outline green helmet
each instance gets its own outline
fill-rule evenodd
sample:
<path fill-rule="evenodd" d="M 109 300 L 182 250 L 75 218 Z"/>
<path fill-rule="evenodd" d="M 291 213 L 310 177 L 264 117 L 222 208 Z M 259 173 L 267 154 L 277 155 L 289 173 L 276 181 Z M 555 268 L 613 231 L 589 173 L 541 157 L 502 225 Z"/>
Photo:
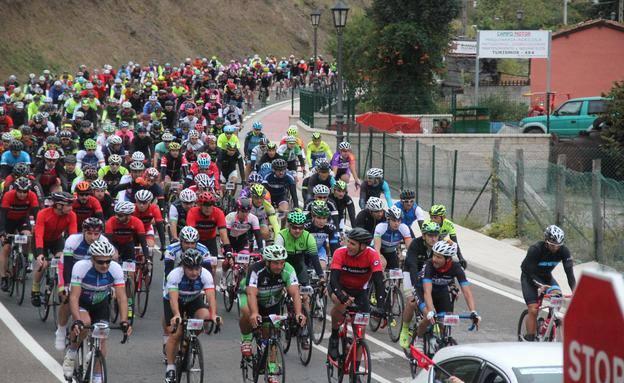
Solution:
<path fill-rule="evenodd" d="M 115 126 L 111 123 L 109 122 L 105 122 L 102 128 L 105 133 L 114 133 L 116 130 Z"/>
<path fill-rule="evenodd" d="M 318 139 L 322 138 L 321 137 L 321 134 L 318 132 L 313 132 L 312 134 L 312 138 L 313 140 Z"/>
<path fill-rule="evenodd" d="M 263 253 L 263 259 L 266 261 L 274 261 L 285 260 L 288 256 L 287 252 L 285 248 L 279 245 L 271 245 L 264 248 Z"/>
<path fill-rule="evenodd" d="M 299 225 L 303 225 L 306 221 L 306 216 L 303 212 L 299 211 L 293 211 L 288 214 L 287 219 L 289 224 Z"/>
<path fill-rule="evenodd" d="M 430 220 L 426 220 L 423 224 L 421 230 L 422 234 L 439 234 L 440 232 L 440 227 L 437 223 Z"/>
<path fill-rule="evenodd" d="M 430 212 L 429 212 L 431 216 L 446 216 L 446 209 L 444 205 L 434 205 L 430 208 Z"/>
<path fill-rule="evenodd" d="M 334 189 L 338 190 L 342 190 L 346 191 L 348 186 L 346 182 L 342 180 L 338 180 L 333 186 Z"/>
<path fill-rule="evenodd" d="M 329 217 L 330 213 L 330 211 L 325 201 L 323 200 L 317 200 L 312 204 L 311 208 L 311 212 L 313 216 L 316 216 L 321 218 L 325 218 Z"/>
<path fill-rule="evenodd" d="M 84 143 L 84 146 L 86 150 L 93 150 L 97 149 L 97 144 L 95 140 L 91 139 L 87 139 Z"/>

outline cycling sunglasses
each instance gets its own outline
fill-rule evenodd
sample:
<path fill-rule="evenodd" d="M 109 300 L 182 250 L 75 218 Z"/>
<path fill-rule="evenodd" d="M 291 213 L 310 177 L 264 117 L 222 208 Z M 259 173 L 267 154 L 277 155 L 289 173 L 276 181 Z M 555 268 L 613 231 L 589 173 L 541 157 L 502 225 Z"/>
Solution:
<path fill-rule="evenodd" d="M 111 260 L 94 260 L 95 263 L 99 265 L 111 265 L 109 264 L 113 261 Z"/>

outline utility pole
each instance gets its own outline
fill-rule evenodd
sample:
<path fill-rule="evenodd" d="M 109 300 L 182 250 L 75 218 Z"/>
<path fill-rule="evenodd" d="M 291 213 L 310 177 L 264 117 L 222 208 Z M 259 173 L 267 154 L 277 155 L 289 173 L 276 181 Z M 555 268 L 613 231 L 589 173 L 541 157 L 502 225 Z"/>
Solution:
<path fill-rule="evenodd" d="M 624 23 L 624 0 L 619 0 L 618 15 L 618 22 L 622 23 L 623 21 Z"/>
<path fill-rule="evenodd" d="M 568 0 L 563 0 L 563 24 L 566 25 L 568 24 Z"/>
<path fill-rule="evenodd" d="M 468 19 L 468 1 L 470 0 L 463 0 L 462 3 L 462 35 L 465 39 L 467 33 Z"/>

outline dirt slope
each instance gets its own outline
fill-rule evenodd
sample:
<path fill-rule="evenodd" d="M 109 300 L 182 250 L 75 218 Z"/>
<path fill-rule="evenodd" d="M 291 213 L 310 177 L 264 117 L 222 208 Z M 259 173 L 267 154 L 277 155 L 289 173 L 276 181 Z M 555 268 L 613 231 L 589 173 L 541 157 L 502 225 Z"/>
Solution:
<path fill-rule="evenodd" d="M 74 69 L 80 64 L 91 66 L 107 63 L 115 66 L 130 59 L 142 63 L 154 58 L 162 62 L 180 62 L 184 57 L 209 56 L 215 54 L 222 60 L 254 53 L 284 55 L 293 54 L 311 56 L 313 31 L 307 15 L 317 6 L 323 10 L 319 32 L 319 54 L 323 54 L 328 34 L 334 33 L 330 9 L 335 0 L 230 0 L 224 1 L 202 0 L 0 0 L 0 24 L 3 32 L 0 41 L 0 78 L 4 79 L 9 74 L 14 73 L 21 77 L 32 71 L 38 73 L 43 69 Z M 353 12 L 359 12 L 371 0 L 347 0 Z"/>

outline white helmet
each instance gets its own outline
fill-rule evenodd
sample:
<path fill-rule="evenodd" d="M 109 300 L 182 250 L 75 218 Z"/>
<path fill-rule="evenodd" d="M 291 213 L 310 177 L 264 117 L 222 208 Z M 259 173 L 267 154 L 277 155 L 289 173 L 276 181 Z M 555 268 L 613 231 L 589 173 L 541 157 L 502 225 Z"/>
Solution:
<path fill-rule="evenodd" d="M 367 200 L 366 204 L 366 208 L 371 211 L 379 211 L 383 210 L 383 203 L 381 199 L 377 197 L 371 197 Z"/>
<path fill-rule="evenodd" d="M 108 242 L 97 240 L 92 243 L 89 247 L 88 252 L 92 257 L 112 257 L 115 253 L 115 249 L 113 245 Z"/>
<path fill-rule="evenodd" d="M 402 212 L 400 208 L 396 206 L 391 206 L 386 212 L 385 214 L 387 219 L 390 219 L 401 220 L 402 216 Z"/>
<path fill-rule="evenodd" d="M 123 142 L 122 138 L 120 136 L 114 135 L 110 135 L 107 140 L 109 145 L 111 145 L 122 144 Z"/>
<path fill-rule="evenodd" d="M 116 164 L 121 165 L 121 164 L 123 161 L 121 156 L 117 154 L 111 154 L 108 159 L 108 163 L 109 165 Z"/>
<path fill-rule="evenodd" d="M 130 102 L 126 101 L 122 103 L 122 107 L 125 108 L 131 108 L 132 106 L 132 104 Z"/>
<path fill-rule="evenodd" d="M 192 203 L 196 201 L 197 197 L 196 193 L 192 190 L 187 188 L 181 191 L 179 197 L 182 202 L 187 203 Z"/>
<path fill-rule="evenodd" d="M 338 147 L 340 151 L 341 150 L 350 150 L 351 148 L 351 144 L 348 142 L 344 141 L 344 142 L 339 143 Z"/>
<path fill-rule="evenodd" d="M 328 196 L 330 193 L 330 188 L 323 184 L 319 184 L 313 187 L 313 194 L 316 196 Z"/>
<path fill-rule="evenodd" d="M 366 177 L 369 178 L 383 178 L 383 170 L 379 168 L 370 168 L 366 173 Z"/>
<path fill-rule="evenodd" d="M 151 202 L 154 198 L 153 194 L 151 191 L 143 189 L 136 192 L 135 196 L 135 200 L 141 202 Z"/>
<path fill-rule="evenodd" d="M 132 155 L 131 157 L 132 161 L 136 161 L 143 162 L 145 159 L 145 155 L 144 153 L 139 151 L 135 151 Z"/>
<path fill-rule="evenodd" d="M 285 248 L 279 245 L 271 245 L 265 247 L 263 253 L 263 259 L 266 261 L 274 261 L 285 260 L 288 256 L 287 252 Z"/>
<path fill-rule="evenodd" d="M 544 233 L 545 241 L 552 244 L 556 245 L 560 245 L 563 243 L 565 235 L 563 230 L 557 226 L 555 225 L 551 225 L 546 228 L 546 229 Z"/>
<path fill-rule="evenodd" d="M 186 226 L 181 229 L 179 237 L 181 241 L 185 242 L 194 243 L 199 241 L 199 232 L 194 227 L 188 226 Z"/>
<path fill-rule="evenodd" d="M 132 202 L 126 201 L 119 201 L 115 204 L 114 209 L 115 213 L 123 214 L 127 214 L 128 215 L 133 214 L 135 210 L 135 206 Z"/>
<path fill-rule="evenodd" d="M 457 254 L 457 244 L 453 243 L 449 243 L 446 241 L 437 241 L 432 248 L 432 252 L 442 255 L 447 258 L 456 256 Z"/>

